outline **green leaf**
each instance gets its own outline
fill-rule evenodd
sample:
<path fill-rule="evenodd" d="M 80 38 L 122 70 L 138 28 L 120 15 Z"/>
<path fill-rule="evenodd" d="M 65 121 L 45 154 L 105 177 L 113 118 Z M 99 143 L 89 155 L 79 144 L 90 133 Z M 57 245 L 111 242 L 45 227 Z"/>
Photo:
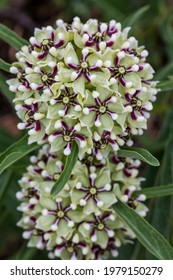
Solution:
<path fill-rule="evenodd" d="M 9 28 L 6 26 L 2 24 L 0 24 L 0 39 L 6 42 L 7 43 L 11 46 L 18 50 L 22 47 L 22 46 L 30 44 L 29 43 L 29 42 L 22 38 Z"/>
<path fill-rule="evenodd" d="M 173 184 L 167 184 L 169 185 L 165 185 L 157 187 L 151 187 L 145 188 L 139 191 L 134 192 L 133 195 L 136 196 L 140 194 L 145 194 L 147 198 L 153 198 L 160 197 L 164 196 L 173 195 Z"/>
<path fill-rule="evenodd" d="M 173 90 L 173 80 L 168 80 L 160 82 L 157 86 L 160 90 L 162 92 L 169 91 Z"/>
<path fill-rule="evenodd" d="M 2 93 L 8 100 L 11 105 L 13 105 L 14 93 L 10 91 L 9 92 L 9 88 L 6 82 L 6 78 L 0 71 L 0 90 Z"/>
<path fill-rule="evenodd" d="M 6 72 L 10 72 L 10 69 L 11 65 L 3 60 L 3 59 L 0 58 L 0 69 L 6 71 Z"/>
<path fill-rule="evenodd" d="M 27 242 L 27 241 L 23 243 L 25 244 L 23 244 L 15 255 L 13 255 L 12 259 L 15 260 L 32 260 L 37 251 L 36 248 L 28 248 L 27 246 Z"/>
<path fill-rule="evenodd" d="M 0 178 L 0 202 L 2 201 L 5 194 L 9 186 L 9 182 L 11 177 L 12 177 L 12 171 L 10 170 L 6 170 L 8 171 L 4 173 Z"/>
<path fill-rule="evenodd" d="M 0 153 L 4 151 L 4 150 L 8 148 L 8 146 L 12 145 L 17 139 L 7 131 L 3 128 L 0 127 L 0 135 L 3 135 L 3 137 L 0 137 Z"/>
<path fill-rule="evenodd" d="M 148 9 L 150 8 L 149 5 L 145 5 L 147 6 L 142 7 L 127 17 L 123 23 L 123 26 L 131 26 L 129 27 L 136 25 L 141 18 Z"/>
<path fill-rule="evenodd" d="M 168 57 L 168 61 L 169 61 L 173 60 L 173 54 L 172 50 L 173 46 L 173 35 L 172 24 L 173 16 L 172 9 L 169 9 L 165 17 L 163 19 L 161 23 L 161 30 L 160 34 L 165 43 L 165 45 Z"/>
<path fill-rule="evenodd" d="M 118 201 L 113 207 L 114 209 L 125 224 L 133 231 L 137 238 L 143 245 L 149 251 L 159 259 L 162 260 L 172 260 L 173 258 L 173 249 L 169 243 L 165 240 L 163 236 L 152 227 L 145 219 L 141 217 L 132 209 L 131 208 L 120 201 Z"/>
<path fill-rule="evenodd" d="M 126 148 L 118 150 L 117 155 L 120 157 L 128 157 L 138 159 L 143 161 L 153 166 L 158 166 L 160 165 L 158 160 L 148 151 L 144 149 L 140 148 L 127 148 L 126 146 Z"/>
<path fill-rule="evenodd" d="M 172 205 L 171 204 L 171 196 L 164 196 L 166 197 L 161 197 L 156 200 L 154 205 L 155 205 L 154 213 L 153 214 L 152 225 L 163 235 L 164 235 L 167 240 L 170 240 L 170 218 Z M 173 139 L 166 144 L 166 147 L 163 159 L 161 163 L 161 167 L 159 170 L 160 178 L 160 182 L 162 185 L 167 184 L 173 183 Z"/>
<path fill-rule="evenodd" d="M 76 162 L 78 158 L 78 146 L 76 142 L 74 140 L 72 144 L 72 149 L 71 153 L 67 158 L 65 166 L 63 171 L 60 176 L 58 180 L 54 185 L 51 191 L 51 195 L 54 196 L 58 194 L 62 189 L 65 185 L 69 179 L 72 171 Z"/>
<path fill-rule="evenodd" d="M 168 63 L 165 67 L 165 64 L 160 70 L 159 69 L 155 75 L 155 80 L 159 80 L 159 81 L 164 79 L 168 77 L 169 75 L 173 73 L 173 62 Z"/>
<path fill-rule="evenodd" d="M 35 150 L 39 147 L 37 146 L 39 145 L 35 144 L 28 145 L 28 141 L 27 140 L 28 138 L 26 134 L 25 136 L 6 149 L 5 151 L 0 154 L 0 174 L 10 166 L 17 161 L 22 158 L 26 155 Z"/>
<path fill-rule="evenodd" d="M 171 107 L 170 107 L 164 119 L 162 127 L 158 137 L 158 142 L 157 140 L 158 144 L 160 142 L 167 142 L 168 140 L 168 136 L 172 130 L 173 128 L 172 122 L 173 116 L 173 106 Z"/>

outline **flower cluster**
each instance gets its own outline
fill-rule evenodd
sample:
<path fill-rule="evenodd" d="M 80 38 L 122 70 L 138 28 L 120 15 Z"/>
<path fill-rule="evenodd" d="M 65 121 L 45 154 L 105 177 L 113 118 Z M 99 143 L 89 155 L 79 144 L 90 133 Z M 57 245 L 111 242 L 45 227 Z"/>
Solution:
<path fill-rule="evenodd" d="M 50 26 L 35 30 L 34 37 L 30 37 L 30 45 L 22 47 L 16 55 L 18 61 L 14 63 L 10 69 L 16 77 L 8 81 L 9 87 L 15 94 L 14 102 L 17 115 L 21 121 L 18 125 L 18 129 L 27 129 L 29 135 L 28 144 L 35 142 L 42 146 L 37 156 L 32 156 L 30 165 L 20 181 L 21 190 L 17 193 L 17 197 L 21 202 L 18 210 L 23 213 L 18 225 L 24 229 L 23 238 L 29 239 L 28 246 L 48 250 L 50 258 L 73 259 L 101 259 L 108 258 L 110 254 L 115 258 L 118 253 L 118 247 L 134 238 L 133 234 L 120 219 L 112 207 L 119 199 L 131 207 L 141 216 L 146 216 L 147 208 L 143 203 L 145 195 L 134 196 L 134 191 L 140 190 L 140 184 L 143 179 L 138 176 L 138 169 L 140 161 L 129 158 L 122 158 L 117 156 L 118 149 L 124 145 L 129 146 L 133 145 L 132 135 L 141 135 L 147 127 L 147 121 L 158 91 L 156 87 L 157 82 L 152 81 L 154 70 L 146 60 L 148 53 L 143 47 L 138 46 L 138 41 L 133 37 L 128 36 L 129 28 L 122 29 L 121 24 L 112 19 L 108 24 L 101 23 L 94 19 L 90 19 L 84 25 L 77 16 L 70 25 L 58 19 L 56 29 Z M 51 190 L 54 184 L 59 178 L 65 166 L 66 156 L 70 155 L 74 141 L 78 144 L 79 156 L 68 181 L 64 187 L 55 197 L 51 197 Z"/>
<path fill-rule="evenodd" d="M 39 151 L 38 156 L 31 156 L 31 164 L 28 166 L 27 171 L 23 176 L 20 181 L 21 190 L 16 194 L 21 203 L 17 209 L 23 213 L 18 225 L 24 229 L 23 238 L 29 239 L 28 246 L 49 251 L 49 257 L 53 258 L 57 257 L 63 259 L 103 259 L 109 257 L 110 253 L 115 258 L 118 254 L 118 249 L 122 244 L 127 242 L 135 237 L 133 234 L 122 222 L 111 207 L 119 199 L 134 209 L 140 216 L 145 216 L 147 209 L 143 202 L 146 196 L 142 195 L 135 198 L 133 196 L 133 192 L 140 189 L 140 183 L 142 178 L 138 177 L 138 168 L 141 162 L 127 158 L 123 159 L 111 154 L 110 161 L 102 160 L 98 161 L 96 157 L 87 156 L 81 161 L 77 161 L 70 178 L 68 182 L 56 197 L 52 198 L 50 192 L 54 183 L 59 177 L 64 167 L 64 157 L 63 152 L 51 152 L 49 144 L 45 144 Z"/>
<path fill-rule="evenodd" d="M 116 152 L 121 145 L 133 145 L 131 137 L 137 134 L 142 134 L 143 130 L 147 128 L 147 123 L 157 91 L 156 82 L 152 81 L 154 70 L 146 60 L 148 53 L 143 47 L 138 46 L 138 41 L 133 37 L 128 36 L 129 28 L 122 29 L 121 24 L 112 19 L 108 24 L 101 23 L 94 19 L 90 19 L 84 25 L 77 16 L 70 25 L 58 19 L 56 29 L 50 26 L 35 30 L 34 37 L 30 37 L 30 45 L 22 47 L 16 55 L 18 62 L 14 62 L 10 72 L 17 76 L 8 81 L 10 90 L 16 93 L 14 101 L 17 114 L 22 121 L 18 124 L 18 129 L 27 129 L 29 136 L 29 144 L 36 141 L 39 145 L 48 141 L 51 146 L 51 152 L 63 151 L 65 155 L 71 154 L 71 142 L 75 139 L 79 147 L 79 158 L 82 159 L 88 154 L 96 156 L 98 160 L 104 159 L 112 151 Z"/>

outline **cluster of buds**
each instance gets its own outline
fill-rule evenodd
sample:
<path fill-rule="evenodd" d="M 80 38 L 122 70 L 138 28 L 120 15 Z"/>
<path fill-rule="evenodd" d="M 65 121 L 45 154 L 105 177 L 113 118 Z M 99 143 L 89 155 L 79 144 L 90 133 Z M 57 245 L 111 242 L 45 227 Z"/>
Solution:
<path fill-rule="evenodd" d="M 132 207 L 140 216 L 145 216 L 147 209 L 143 202 L 146 196 L 142 195 L 134 198 L 133 195 L 134 191 L 139 190 L 142 178 L 138 177 L 138 168 L 141 162 L 128 158 L 122 159 L 112 154 L 109 161 L 99 161 L 95 158 L 84 158 L 83 161 L 77 161 L 69 180 L 63 189 L 52 199 L 50 193 L 53 185 L 60 175 L 64 167 L 64 158 L 63 153 L 50 152 L 50 146 L 46 143 L 39 151 L 38 156 L 31 156 L 31 164 L 28 166 L 27 171 L 20 180 L 21 191 L 17 192 L 17 197 L 21 202 L 18 210 L 22 212 L 22 218 L 17 224 L 24 229 L 23 238 L 29 239 L 28 246 L 48 250 L 50 258 L 73 259 L 103 259 L 110 256 L 115 257 L 118 255 L 118 248 L 135 237 L 133 233 L 124 225 L 111 206 L 117 202 L 117 198 Z"/>
<path fill-rule="evenodd" d="M 121 24 L 112 19 L 108 24 L 101 23 L 94 19 L 90 19 L 84 25 L 77 16 L 70 26 L 58 19 L 56 29 L 50 26 L 35 30 L 34 37 L 30 37 L 30 45 L 22 47 L 16 55 L 18 62 L 14 62 L 10 70 L 17 77 L 8 81 L 10 90 L 15 92 L 14 102 L 17 113 L 21 121 L 18 125 L 18 129 L 28 129 L 29 143 L 36 142 L 40 144 L 50 142 L 52 152 L 61 151 L 66 155 L 71 154 L 71 143 L 75 139 L 79 147 L 79 158 L 81 159 L 87 154 L 94 154 L 98 160 L 106 157 L 112 151 L 116 152 L 121 145 L 133 145 L 132 135 L 142 134 L 147 127 L 147 123 L 157 91 L 156 82 L 152 81 L 154 70 L 146 60 L 148 53 L 143 46 L 139 48 L 137 40 L 133 37 L 128 37 L 129 27 L 122 30 Z"/>
<path fill-rule="evenodd" d="M 77 16 L 70 25 L 58 19 L 56 29 L 50 26 L 35 30 L 34 37 L 30 37 L 30 45 L 22 47 L 16 55 L 18 62 L 14 62 L 10 70 L 16 77 L 8 81 L 10 90 L 15 93 L 14 103 L 17 114 L 21 121 L 17 128 L 28 130 L 28 144 L 35 142 L 42 146 L 37 156 L 31 156 L 31 164 L 20 181 L 21 190 L 16 194 L 21 203 L 17 209 L 23 213 L 18 225 L 24 228 L 23 238 L 29 239 L 28 246 L 48 250 L 50 258 L 71 259 L 103 259 L 111 256 L 116 257 L 118 253 L 118 247 L 134 238 L 133 234 L 120 219 L 112 207 L 119 199 L 131 207 L 141 216 L 146 216 L 147 208 L 143 203 L 145 195 L 134 196 L 134 191 L 139 190 L 142 178 L 138 177 L 138 168 L 141 162 L 128 158 L 121 158 L 117 156 L 117 152 L 120 147 L 125 145 L 129 146 L 133 145 L 132 135 L 142 135 L 147 126 L 147 121 L 158 91 L 156 87 L 157 82 L 152 81 L 154 70 L 146 60 L 148 53 L 143 47 L 138 46 L 138 41 L 133 37 L 128 36 L 129 28 L 122 29 L 121 24 L 112 19 L 108 24 L 101 23 L 94 19 L 90 19 L 84 25 Z M 66 185 L 55 197 L 51 197 L 51 189 L 60 176 L 64 168 L 66 156 L 70 155 L 74 140 L 78 145 L 79 154 L 78 160 Z"/>

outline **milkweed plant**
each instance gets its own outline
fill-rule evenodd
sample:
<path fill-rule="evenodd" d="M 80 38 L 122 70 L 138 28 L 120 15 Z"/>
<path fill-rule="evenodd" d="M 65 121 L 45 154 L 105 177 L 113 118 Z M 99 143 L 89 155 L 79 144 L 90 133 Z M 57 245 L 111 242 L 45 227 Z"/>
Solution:
<path fill-rule="evenodd" d="M 147 122 L 159 89 L 159 83 L 153 80 L 154 70 L 147 60 L 148 52 L 144 46 L 139 46 L 137 39 L 129 34 L 130 27 L 123 28 L 119 22 L 112 20 L 107 23 L 100 22 L 96 19 L 90 19 L 84 24 L 79 18 L 75 17 L 70 25 L 61 20 L 57 20 L 55 27 L 50 26 L 35 29 L 34 34 L 27 42 L 1 24 L 0 32 L 3 39 L 8 42 L 10 34 L 16 39 L 12 44 L 17 44 L 16 62 L 11 65 L 1 60 L 1 68 L 14 75 L 7 82 L 12 95 L 16 113 L 19 119 L 18 129 L 26 132 L 21 144 L 20 141 L 12 146 L 11 150 L 20 149 L 21 145 L 25 145 L 25 154 L 37 149 L 37 152 L 31 155 L 29 165 L 19 181 L 20 190 L 15 194 L 20 203 L 17 209 L 22 213 L 17 225 L 23 229 L 23 238 L 28 240 L 28 246 L 47 251 L 49 258 L 72 259 L 107 259 L 117 257 L 122 245 L 133 242 L 136 237 L 152 254 L 161 259 L 172 259 L 173 251 L 170 245 L 144 218 L 149 210 L 145 203 L 148 192 L 153 189 L 153 196 L 157 195 L 158 187 L 141 189 L 141 182 L 145 179 L 139 176 L 139 168 L 142 160 L 154 166 L 159 166 L 158 160 L 146 150 L 134 147 L 134 136 L 143 134 L 147 127 Z M 153 242 L 157 242 L 155 248 L 144 238 L 140 235 L 144 229 L 153 236 Z M 10 153 L 10 148 L 1 157 L 4 171 L 10 165 L 6 161 L 6 155 Z M 163 254 L 159 250 L 159 244 L 163 244 L 167 250 Z M 135 226 L 135 221 L 141 225 L 139 229 Z M 17 161 L 17 156 L 10 164 Z"/>

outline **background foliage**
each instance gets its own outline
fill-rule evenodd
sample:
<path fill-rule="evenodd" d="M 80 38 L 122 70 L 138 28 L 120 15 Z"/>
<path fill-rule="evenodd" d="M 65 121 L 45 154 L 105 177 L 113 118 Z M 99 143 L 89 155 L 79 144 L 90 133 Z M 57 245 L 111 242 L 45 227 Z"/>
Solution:
<path fill-rule="evenodd" d="M 173 97 L 171 87 L 173 79 L 173 1 L 169 0 L 139 0 L 98 0 L 44 0 L 40 1 L 28 0 L 0 0 L 0 13 L 1 23 L 5 24 L 27 40 L 33 33 L 34 28 L 54 24 L 56 19 L 61 18 L 69 23 L 74 16 L 78 15 L 84 21 L 91 17 L 96 18 L 102 21 L 106 21 L 113 18 L 123 23 L 124 27 L 129 23 L 132 27 L 131 35 L 133 35 L 139 40 L 140 45 L 144 44 L 150 53 L 149 61 L 156 71 L 156 80 L 171 80 L 163 88 L 167 87 L 167 91 L 158 94 L 158 98 L 155 104 L 149 124 L 147 132 L 141 137 L 136 139 L 136 147 L 142 147 L 147 149 L 155 155 L 159 160 L 161 164 L 159 168 L 143 164 L 141 170 L 141 174 L 146 177 L 144 187 L 163 185 L 173 183 Z M 19 188 L 17 182 L 28 163 L 28 155 L 1 175 L 0 182 L 0 259 L 46 259 L 47 255 L 33 249 L 26 249 L 26 242 L 21 238 L 22 230 L 17 227 L 16 224 L 20 217 L 20 213 L 16 211 L 18 203 L 15 197 L 15 193 Z M 6 76 L 0 71 L 1 86 L 0 119 L 0 152 L 16 141 L 21 136 L 16 128 L 17 121 L 11 105 L 12 93 L 9 93 L 5 82 Z M 170 195 L 164 197 L 147 200 L 150 209 L 147 219 L 173 246 L 173 199 Z M 150 253 L 137 241 L 135 243 L 123 246 L 120 252 L 119 259 L 154 259 L 155 257 Z M 15 61 L 15 50 L 0 40 L 0 57 L 9 62 Z"/>

